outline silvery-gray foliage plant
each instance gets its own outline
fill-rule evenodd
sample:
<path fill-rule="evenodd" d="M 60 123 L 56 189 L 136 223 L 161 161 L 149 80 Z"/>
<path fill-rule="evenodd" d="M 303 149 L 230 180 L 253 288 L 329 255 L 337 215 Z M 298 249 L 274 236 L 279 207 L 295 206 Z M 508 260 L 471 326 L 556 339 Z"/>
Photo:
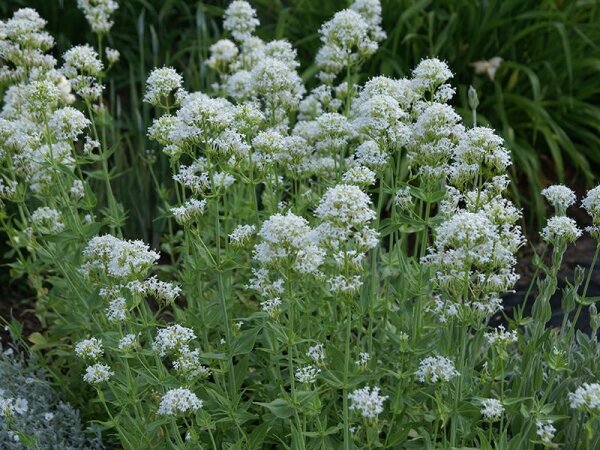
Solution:
<path fill-rule="evenodd" d="M 42 352 L 57 379 L 122 448 L 287 448 L 291 449 L 412 448 L 478 448 L 483 449 L 598 448 L 600 401 L 596 299 L 587 296 L 591 272 L 579 269 L 562 292 L 564 320 L 560 329 L 547 328 L 563 254 L 584 233 L 566 211 L 578 201 L 568 186 L 551 186 L 542 193 L 556 212 L 541 233 L 548 255 L 535 255 L 536 276 L 523 302 L 501 326 L 490 327 L 490 317 L 501 317 L 503 296 L 515 287 L 518 250 L 526 244 L 519 225 L 522 213 L 506 195 L 511 155 L 493 129 L 477 125 L 477 95 L 470 93 L 474 127 L 466 127 L 451 103 L 455 94 L 450 67 L 438 58 L 423 59 L 405 79 L 374 77 L 361 84 L 361 67 L 385 38 L 379 0 L 357 0 L 321 26 L 314 87 L 308 91 L 300 75 L 296 50 L 286 40 L 264 41 L 255 33 L 260 23 L 249 2 L 234 0 L 224 12 L 224 37 L 215 42 L 205 63 L 218 77 L 210 92 L 189 92 L 184 77 L 171 67 L 156 67 L 148 76 L 143 101 L 154 108 L 155 119 L 146 134 L 171 170 L 172 179 L 159 179 L 149 164 L 167 231 L 158 250 L 122 232 L 127 215 L 112 190 L 114 161 L 124 149 L 107 143 L 107 124 L 111 122 L 102 80 L 119 58 L 118 51 L 105 47 L 116 1 L 79 1 L 98 42 L 72 47 L 57 61 L 50 53 L 54 39 L 44 31 L 45 22 L 33 9 L 22 9 L 0 24 L 0 80 L 5 88 L 0 118 L 1 198 L 5 205 L 0 222 L 9 239 L 12 275 L 26 277 L 37 294 L 36 311 L 46 330 L 29 337 L 35 351 Z M 580 202 L 595 224 L 585 231 L 600 240 L 600 188 L 595 188 Z M 590 307 L 592 338 L 576 331 L 574 325 L 586 305 Z M 532 305 L 531 316 L 524 315 L 525 303 Z"/>
<path fill-rule="evenodd" d="M 45 372 L 37 367 L 35 360 L 26 361 L 10 347 L 0 352 L 0 377 L 2 384 L 0 391 L 0 448 L 14 450 L 28 449 L 51 450 L 57 449 L 72 450 L 98 450 L 104 448 L 100 439 L 98 430 L 87 430 L 82 425 L 79 412 L 70 405 L 60 400 L 60 396 L 48 380 Z"/>

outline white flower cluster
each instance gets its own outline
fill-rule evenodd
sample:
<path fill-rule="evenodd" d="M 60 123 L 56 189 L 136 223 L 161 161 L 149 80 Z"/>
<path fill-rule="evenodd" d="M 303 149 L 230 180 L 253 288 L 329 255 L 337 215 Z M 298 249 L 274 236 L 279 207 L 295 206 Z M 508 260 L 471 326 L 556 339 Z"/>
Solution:
<path fill-rule="evenodd" d="M 309 365 L 300 367 L 296 370 L 295 375 L 296 380 L 300 383 L 309 384 L 315 383 L 319 374 L 321 370 L 311 365 Z"/>
<path fill-rule="evenodd" d="M 230 241 L 232 245 L 237 246 L 241 246 L 248 242 L 256 230 L 256 226 L 252 225 L 243 224 L 236 227 L 229 236 Z"/>
<path fill-rule="evenodd" d="M 136 280 L 132 281 L 127 284 L 127 288 L 133 293 L 143 296 L 151 295 L 156 299 L 169 303 L 171 303 L 178 297 L 181 292 L 181 288 L 172 284 L 172 283 L 160 281 L 155 275 L 141 282 Z"/>
<path fill-rule="evenodd" d="M 61 69 L 62 73 L 67 77 L 74 91 L 87 101 L 92 102 L 100 98 L 104 87 L 99 83 L 98 78 L 102 73 L 104 67 L 97 52 L 90 46 L 86 45 L 72 47 L 63 56 L 64 63 Z"/>
<path fill-rule="evenodd" d="M 556 216 L 549 219 L 545 228 L 541 231 L 540 235 L 544 241 L 552 244 L 556 246 L 573 243 L 582 236 L 582 232 L 578 227 L 574 219 L 564 216 Z"/>
<path fill-rule="evenodd" d="M 576 203 L 576 195 L 571 189 L 563 185 L 553 185 L 541 191 L 541 193 L 553 207 L 557 215 L 565 215 L 567 208 Z"/>
<path fill-rule="evenodd" d="M 360 412 L 361 416 L 370 420 L 375 420 L 383 411 L 383 402 L 388 399 L 388 396 L 384 396 L 380 395 L 380 387 L 375 387 L 371 388 L 368 386 L 351 392 L 348 396 L 349 400 L 352 402 L 348 409 Z"/>
<path fill-rule="evenodd" d="M 93 272 L 99 273 L 111 278 L 124 279 L 143 277 L 152 266 L 159 258 L 159 254 L 149 249 L 148 245 L 139 240 L 131 241 L 125 240 L 109 235 L 93 237 L 88 243 L 83 252 L 85 262 L 81 269 L 84 274 L 89 275 Z"/>
<path fill-rule="evenodd" d="M 453 361 L 445 357 L 439 356 L 435 356 L 433 357 L 428 357 L 422 360 L 419 365 L 419 369 L 415 373 L 418 380 L 422 383 L 428 382 L 429 383 L 446 382 L 455 377 L 461 375 L 455 368 Z"/>
<path fill-rule="evenodd" d="M 34 230 L 42 234 L 56 234 L 61 232 L 64 228 L 64 224 L 61 220 L 61 213 L 55 209 L 47 207 L 38 207 L 31 215 L 31 222 Z"/>
<path fill-rule="evenodd" d="M 600 412 L 600 384 L 596 383 L 585 383 L 573 392 L 568 394 L 568 398 L 570 403 L 571 408 L 596 414 Z"/>
<path fill-rule="evenodd" d="M 358 0 L 352 4 L 350 8 L 337 12 L 331 20 L 322 25 L 320 30 L 321 40 L 323 44 L 316 57 L 317 66 L 322 70 L 319 76 L 322 82 L 332 83 L 337 75 L 345 69 L 355 67 L 376 51 L 378 47 L 377 43 L 385 38 L 385 34 L 380 26 L 381 20 L 381 6 L 379 0 Z"/>
<path fill-rule="evenodd" d="M 0 60 L 5 64 L 0 64 L 0 83 L 13 82 L 21 80 L 33 73 L 52 69 L 56 63 L 55 59 L 50 55 L 46 54 L 54 45 L 54 39 L 44 29 L 46 23 L 33 8 L 23 8 L 16 11 L 11 19 L 0 21 Z"/>
<path fill-rule="evenodd" d="M 94 337 L 81 341 L 76 344 L 75 348 L 75 352 L 77 356 L 83 359 L 87 359 L 96 360 L 104 354 L 102 342 L 100 339 Z"/>
<path fill-rule="evenodd" d="M 113 0 L 77 0 L 78 7 L 84 12 L 86 19 L 95 33 L 102 34 L 108 33 L 113 26 L 113 22 L 111 19 L 111 15 L 117 10 L 119 6 L 117 2 Z"/>
<path fill-rule="evenodd" d="M 146 82 L 146 92 L 143 101 L 155 106 L 168 106 L 169 97 L 171 94 L 175 94 L 177 99 L 177 94 L 181 94 L 183 80 L 180 74 L 178 74 L 172 67 L 155 68 L 150 74 Z"/>
<path fill-rule="evenodd" d="M 25 399 L 20 397 L 14 398 L 5 398 L 0 394 L 0 416 L 9 419 L 16 414 L 21 415 L 26 414 L 29 409 L 28 401 Z"/>
<path fill-rule="evenodd" d="M 489 398 L 481 401 L 481 413 L 486 421 L 494 422 L 500 419 L 504 411 L 504 407 L 498 399 Z"/>
<path fill-rule="evenodd" d="M 506 331 L 504 325 L 500 325 L 491 332 L 486 332 L 484 336 L 490 345 L 495 346 L 504 346 L 517 342 L 518 338 L 516 330 L 510 331 Z"/>
<path fill-rule="evenodd" d="M 159 330 L 153 342 L 152 347 L 162 357 L 168 354 L 178 351 L 196 337 L 195 333 L 190 329 L 177 324 Z"/>
<path fill-rule="evenodd" d="M 254 248 L 254 257 L 259 263 L 273 265 L 289 259 L 293 268 L 302 273 L 316 273 L 323 262 L 325 251 L 317 245 L 314 233 L 308 224 L 307 220 L 288 211 L 287 215 L 277 214 L 273 215 L 263 223 L 258 233 L 261 240 Z"/>
<path fill-rule="evenodd" d="M 516 261 L 515 253 L 522 243 L 520 232 L 516 232 L 509 227 L 496 224 L 484 211 L 480 212 L 460 211 L 439 226 L 435 231 L 434 245 L 429 254 L 422 259 L 435 269 L 435 278 L 439 286 L 451 300 L 458 299 L 466 292 L 465 283 L 468 283 L 468 292 L 473 293 L 475 300 L 471 306 L 488 316 L 495 312 L 498 305 L 496 301 L 501 293 L 512 288 L 518 277 L 514 268 Z M 467 303 L 466 298 L 462 305 Z"/>
<path fill-rule="evenodd" d="M 320 365 L 324 365 L 326 358 L 324 347 L 323 343 L 318 343 L 309 348 L 306 354 L 315 364 Z"/>
<path fill-rule="evenodd" d="M 203 407 L 203 402 L 192 392 L 188 389 L 184 388 L 170 389 L 162 398 L 157 412 L 161 415 L 174 416 L 185 414 L 195 411 Z"/>
<path fill-rule="evenodd" d="M 553 447 L 553 440 L 557 431 L 553 424 L 553 420 L 548 420 L 544 421 L 536 421 L 536 433 L 539 438 L 544 445 Z"/>
<path fill-rule="evenodd" d="M 83 380 L 91 384 L 98 384 L 103 383 L 109 380 L 115 374 L 108 365 L 101 363 L 97 363 L 93 365 L 86 368 L 86 372 L 83 377 Z"/>

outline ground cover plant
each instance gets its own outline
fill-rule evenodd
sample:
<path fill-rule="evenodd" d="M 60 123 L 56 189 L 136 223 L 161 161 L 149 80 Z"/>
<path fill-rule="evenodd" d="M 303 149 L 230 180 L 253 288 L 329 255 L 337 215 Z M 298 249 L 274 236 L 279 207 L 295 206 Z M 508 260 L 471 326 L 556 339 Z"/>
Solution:
<path fill-rule="evenodd" d="M 237 0 L 227 5 L 222 24 L 225 35 L 211 46 L 203 63 L 215 81 L 199 90 L 172 66 L 155 67 L 148 75 L 143 100 L 153 120 L 144 134 L 165 156 L 168 178 L 155 169 L 151 156 L 145 169 L 163 224 L 157 248 L 124 233 L 127 222 L 137 218 L 113 189 L 121 150 L 112 125 L 117 118 L 104 84 L 119 62 L 119 50 L 107 47 L 116 1 L 78 1 L 90 25 L 95 43 L 74 46 L 56 59 L 51 53 L 54 43 L 40 14 L 26 7 L 0 23 L 0 78 L 4 91 L 0 122 L 2 228 L 8 239 L 11 276 L 26 279 L 37 295 L 36 310 L 44 329 L 28 338 L 47 371 L 84 418 L 102 429 L 104 445 L 125 448 L 478 448 L 482 449 L 597 448 L 600 405 L 596 298 L 587 295 L 592 270 L 579 269 L 562 292 L 564 319 L 560 329 L 547 328 L 562 257 L 584 232 L 566 212 L 578 202 L 593 224 L 584 231 L 600 240 L 600 188 L 593 188 L 580 201 L 569 187 L 554 184 L 541 192 L 554 212 L 539 235 L 551 257 L 541 254 L 534 259 L 537 273 L 522 305 L 499 327 L 488 325 L 502 310 L 502 296 L 515 287 L 517 253 L 526 243 L 520 228 L 521 212 L 508 197 L 511 154 L 491 127 L 478 125 L 478 91 L 468 90 L 469 120 L 464 122 L 453 106 L 452 68 L 439 58 L 422 58 L 405 78 L 375 76 L 363 81 L 362 69 L 386 38 L 378 0 L 358 0 L 332 15 L 320 28 L 320 46 L 313 59 L 318 70 L 307 84 L 298 73 L 297 52 L 287 40 L 264 41 L 256 35 L 260 23 L 250 3 Z M 2 399 L 3 425 L 24 410 L 14 399 Z M 590 306 L 591 337 L 573 327 L 583 308 Z M 25 445 L 34 438 L 25 430 L 10 430 Z M 19 341 L 19 327 L 12 321 L 7 327 Z M 525 303 L 533 304 L 531 316 L 524 315 Z"/>

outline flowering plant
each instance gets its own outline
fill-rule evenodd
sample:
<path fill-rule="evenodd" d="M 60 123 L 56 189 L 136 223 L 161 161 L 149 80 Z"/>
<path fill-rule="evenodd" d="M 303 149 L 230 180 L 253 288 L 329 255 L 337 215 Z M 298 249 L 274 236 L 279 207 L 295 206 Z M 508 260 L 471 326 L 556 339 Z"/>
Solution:
<path fill-rule="evenodd" d="M 594 301 L 586 295 L 590 280 L 580 272 L 564 292 L 568 307 L 560 330 L 546 329 L 563 254 L 583 233 L 566 213 L 576 196 L 567 186 L 552 186 L 543 193 L 556 212 L 540 235 L 553 251 L 549 266 L 540 261 L 531 318 L 519 309 L 505 326 L 492 327 L 502 309 L 502 297 L 516 286 L 517 251 L 525 244 L 519 224 L 521 213 L 506 196 L 511 155 L 491 128 L 476 126 L 476 101 L 473 105 L 474 126 L 467 129 L 450 103 L 455 93 L 448 64 L 436 58 L 423 59 L 406 79 L 379 76 L 360 84 L 360 68 L 384 38 L 379 0 L 357 0 L 321 26 L 317 85 L 308 91 L 299 73 L 296 51 L 287 40 L 264 42 L 255 33 L 259 22 L 250 3 L 233 0 L 224 15 L 225 37 L 214 44 L 206 63 L 219 77 L 211 92 L 187 92 L 184 78 L 171 67 L 155 68 L 149 75 L 143 100 L 154 108 L 155 118 L 147 132 L 172 171 L 172 180 L 156 180 L 168 229 L 159 252 L 142 241 L 122 236 L 126 213 L 113 193 L 111 164 L 118 149 L 107 146 L 103 77 L 119 55 L 103 47 L 115 1 L 78 2 L 98 37 L 97 48 L 82 44 L 65 52 L 62 66 L 47 53 L 53 43 L 36 11 L 25 8 L 0 25 L 1 80 L 7 87 L 0 115 L 1 197 L 8 207 L 0 222 L 13 250 L 15 276 L 26 275 L 38 295 L 38 311 L 48 330 L 33 341 L 57 369 L 56 376 L 86 404 L 90 398 L 103 407 L 94 416 L 124 448 L 261 448 L 280 446 L 287 448 L 515 448 L 597 446 L 598 392 L 597 339 L 574 331 L 581 309 Z M 597 187 L 582 202 L 596 224 L 600 210 Z M 598 315 L 591 310 L 593 332 L 600 326 Z M 595 224 L 588 230 L 595 239 L 600 235 Z M 578 304 L 574 321 L 567 316 Z M 172 182 L 166 194 L 159 185 Z"/>

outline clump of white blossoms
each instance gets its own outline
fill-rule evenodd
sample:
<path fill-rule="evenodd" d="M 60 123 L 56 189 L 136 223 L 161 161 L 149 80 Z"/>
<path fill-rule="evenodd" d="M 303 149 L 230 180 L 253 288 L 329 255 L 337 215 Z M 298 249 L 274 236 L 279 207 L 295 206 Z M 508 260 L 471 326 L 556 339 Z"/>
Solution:
<path fill-rule="evenodd" d="M 251 36 L 259 23 L 258 19 L 256 17 L 256 11 L 252 8 L 248 2 L 241 0 L 233 0 L 225 11 L 223 26 L 226 31 L 230 32 L 235 39 L 242 42 Z"/>
<path fill-rule="evenodd" d="M 256 230 L 256 226 L 252 225 L 243 224 L 238 226 L 233 230 L 229 236 L 230 241 L 232 245 L 237 246 L 241 246 L 248 242 Z"/>
<path fill-rule="evenodd" d="M 176 94 L 182 89 L 183 79 L 172 67 L 163 67 L 161 68 L 155 68 L 150 74 L 146 82 L 146 92 L 143 101 L 149 103 L 154 106 L 161 106 L 167 108 L 169 107 L 169 99 L 172 94 L 175 95 L 176 102 L 178 98 Z"/>
<path fill-rule="evenodd" d="M 86 368 L 86 372 L 83 377 L 83 380 L 91 384 L 99 384 L 108 381 L 114 374 L 114 373 L 107 364 L 97 363 L 93 365 Z"/>
<path fill-rule="evenodd" d="M 122 297 L 118 297 L 111 300 L 106 310 L 106 316 L 109 322 L 121 322 L 127 319 L 127 310 L 126 299 Z"/>
<path fill-rule="evenodd" d="M 307 220 L 288 211 L 287 215 L 277 214 L 273 215 L 263 223 L 258 233 L 261 240 L 254 248 L 254 257 L 259 263 L 273 265 L 290 259 L 293 268 L 302 273 L 316 273 L 323 261 L 325 252 L 318 246 L 313 232 L 309 225 Z"/>
<path fill-rule="evenodd" d="M 600 242 L 600 186 L 598 186 L 588 191 L 586 197 L 582 201 L 582 206 L 592 218 L 592 226 L 585 228 L 597 242 Z"/>
<path fill-rule="evenodd" d="M 504 407 L 498 399 L 489 398 L 481 401 L 481 413 L 485 420 L 491 422 L 499 421 L 504 411 Z"/>
<path fill-rule="evenodd" d="M 23 398 L 19 397 L 13 398 L 12 397 L 4 398 L 3 391 L 0 391 L 0 417 L 5 417 L 3 418 L 9 419 L 16 414 L 21 415 L 25 415 L 29 409 L 29 405 L 27 400 Z"/>
<path fill-rule="evenodd" d="M 512 288 L 518 279 L 515 269 L 516 261 L 515 253 L 522 243 L 522 238 L 519 232 L 514 232 L 496 223 L 484 212 L 476 212 L 460 211 L 439 226 L 435 231 L 434 245 L 422 260 L 435 270 L 435 280 L 439 288 L 463 312 L 471 311 L 486 316 L 493 314 L 500 306 L 500 294 Z M 473 294 L 472 298 L 464 297 L 469 293 Z"/>
<path fill-rule="evenodd" d="M 137 335 L 135 334 L 127 334 L 120 339 L 117 346 L 119 350 L 125 351 L 125 352 L 133 350 L 138 344 L 137 339 Z"/>
<path fill-rule="evenodd" d="M 323 343 L 318 343 L 309 348 L 306 354 L 314 363 L 321 366 L 325 364 L 326 357 Z"/>
<path fill-rule="evenodd" d="M 323 24 L 320 30 L 321 40 L 323 44 L 316 57 L 317 66 L 321 69 L 319 76 L 324 83 L 332 83 L 336 76 L 345 69 L 358 65 L 377 50 L 378 46 L 377 42 L 382 40 L 386 37 L 379 25 L 381 21 L 381 8 L 378 1 L 357 1 L 348 9 L 337 12 L 331 20 Z"/>
<path fill-rule="evenodd" d="M 57 234 L 64 230 L 65 226 L 61 219 L 61 213 L 55 209 L 47 207 L 38 207 L 31 215 L 31 222 L 34 230 L 42 234 Z"/>
<path fill-rule="evenodd" d="M 571 408 L 590 413 L 596 414 L 600 413 L 600 384 L 596 383 L 584 383 L 582 386 L 578 387 L 575 391 L 568 394 L 568 398 L 570 403 Z"/>
<path fill-rule="evenodd" d="M 54 111 L 49 120 L 49 126 L 58 140 L 69 140 L 76 141 L 78 138 L 91 123 L 81 112 L 74 108 L 69 106 L 67 106 Z"/>
<path fill-rule="evenodd" d="M 369 420 L 376 420 L 379 415 L 383 412 L 383 404 L 389 397 L 380 395 L 380 387 L 375 387 L 371 388 L 367 386 L 352 392 L 347 396 L 352 403 L 349 407 L 349 410 L 358 411 L 361 415 L 363 417 Z"/>
<path fill-rule="evenodd" d="M 178 351 L 190 341 L 196 338 L 195 334 L 192 329 L 176 324 L 159 330 L 152 344 L 153 349 L 158 352 L 160 356 L 164 356 L 172 352 Z"/>
<path fill-rule="evenodd" d="M 567 208 L 576 203 L 576 194 L 569 188 L 562 185 L 553 185 L 541 191 L 541 193 L 553 207 L 557 216 L 565 216 Z"/>
<path fill-rule="evenodd" d="M 40 71 L 52 69 L 56 62 L 54 58 L 45 53 L 54 46 L 54 38 L 44 30 L 46 23 L 33 8 L 21 8 L 14 13 L 13 17 L 5 21 L 0 21 L 0 60 L 9 63 L 0 65 L 0 83 L 19 81 L 27 77 L 34 71 Z"/>
<path fill-rule="evenodd" d="M 493 346 L 505 346 L 511 343 L 516 343 L 518 339 L 517 330 L 507 331 L 503 325 L 499 325 L 498 327 L 491 332 L 486 332 L 485 337 L 489 344 Z"/>
<path fill-rule="evenodd" d="M 109 32 L 113 25 L 111 15 L 117 10 L 119 6 L 117 2 L 113 0 L 77 0 L 78 7 L 84 12 L 86 19 L 90 25 L 94 33 L 100 34 L 104 34 Z"/>
<path fill-rule="evenodd" d="M 104 87 L 99 83 L 98 79 L 102 74 L 104 67 L 97 52 L 90 46 L 86 45 L 71 47 L 63 56 L 64 63 L 61 70 L 70 83 L 74 91 L 86 101 L 92 102 L 100 98 Z"/>
<path fill-rule="evenodd" d="M 110 235 L 96 236 L 90 240 L 83 252 L 85 262 L 81 269 L 84 274 L 89 275 L 93 273 L 102 274 L 109 277 L 120 279 L 125 279 L 134 278 L 145 275 L 155 262 L 159 259 L 160 255 L 155 252 L 150 250 L 147 244 L 139 240 L 133 241 L 123 240 Z"/>
<path fill-rule="evenodd" d="M 419 369 L 415 373 L 418 380 L 422 383 L 429 382 L 427 383 L 448 382 L 453 378 L 460 375 L 460 374 L 455 368 L 453 361 L 445 357 L 439 356 L 432 357 L 428 357 L 422 360 L 419 365 Z"/>
<path fill-rule="evenodd" d="M 554 447 L 553 440 L 557 431 L 553 424 L 553 421 L 549 420 L 544 421 L 536 421 L 536 433 L 541 441 L 545 446 Z"/>
<path fill-rule="evenodd" d="M 150 295 L 156 299 L 169 303 L 171 303 L 178 297 L 181 292 L 181 288 L 171 283 L 159 280 L 156 276 L 153 276 L 143 281 L 133 280 L 127 284 L 127 288 L 133 293 L 142 296 L 146 296 Z"/>
<path fill-rule="evenodd" d="M 161 415 L 174 416 L 190 413 L 202 408 L 203 402 L 192 392 L 188 389 L 184 388 L 170 389 L 162 398 L 157 412 Z"/>
<path fill-rule="evenodd" d="M 300 367 L 296 370 L 295 375 L 296 380 L 300 383 L 310 384 L 315 383 L 319 374 L 321 370 L 311 365 Z"/>
<path fill-rule="evenodd" d="M 582 235 L 582 231 L 579 228 L 574 220 L 565 216 L 556 216 L 549 219 L 545 228 L 541 231 L 540 235 L 545 242 L 558 246 L 570 244 L 574 243 Z"/>
<path fill-rule="evenodd" d="M 102 341 L 97 338 L 93 337 L 92 338 L 81 341 L 76 344 L 75 348 L 75 352 L 78 357 L 85 359 L 97 360 L 104 352 L 103 348 Z"/>

